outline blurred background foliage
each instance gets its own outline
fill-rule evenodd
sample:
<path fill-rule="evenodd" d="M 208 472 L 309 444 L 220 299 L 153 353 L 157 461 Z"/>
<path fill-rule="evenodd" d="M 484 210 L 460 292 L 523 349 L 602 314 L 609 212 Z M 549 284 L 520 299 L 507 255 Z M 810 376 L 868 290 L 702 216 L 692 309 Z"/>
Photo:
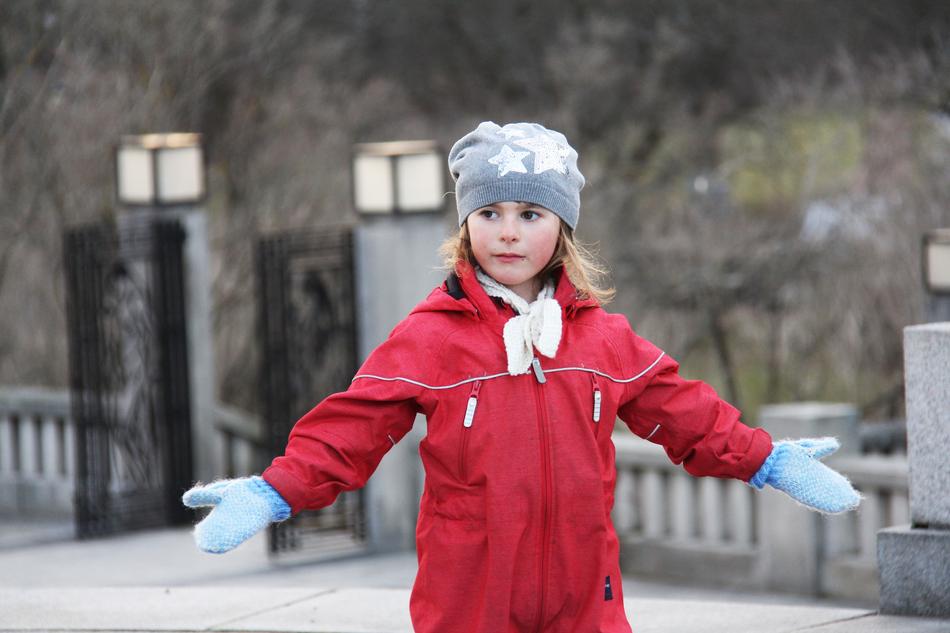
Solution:
<path fill-rule="evenodd" d="M 583 192 L 579 239 L 597 245 L 620 293 L 610 309 L 627 314 L 634 328 L 682 362 L 684 375 L 708 381 L 753 421 L 761 403 L 813 399 L 856 402 L 868 417 L 902 416 L 902 328 L 925 318 L 918 260 L 921 232 L 950 223 L 950 4 L 935 0 L 756 1 L 652 0 L 438 2 L 419 0 L 223 0 L 150 2 L 118 0 L 3 0 L 0 11 L 0 384 L 67 384 L 61 233 L 65 226 L 114 214 L 111 148 L 122 134 L 181 130 L 202 132 L 211 163 L 208 212 L 212 239 L 215 342 L 220 400 L 257 411 L 253 249 L 260 232 L 355 222 L 350 193 L 349 151 L 354 142 L 435 137 L 445 148 L 480 121 L 536 120 L 564 132 L 578 151 L 588 185 Z M 454 204 L 448 202 L 446 230 L 453 230 Z"/>

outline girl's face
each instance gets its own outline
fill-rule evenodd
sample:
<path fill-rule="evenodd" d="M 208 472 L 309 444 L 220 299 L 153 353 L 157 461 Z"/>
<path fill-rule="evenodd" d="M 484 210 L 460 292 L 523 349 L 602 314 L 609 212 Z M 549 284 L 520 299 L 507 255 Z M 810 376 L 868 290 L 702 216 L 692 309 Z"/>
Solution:
<path fill-rule="evenodd" d="M 507 286 L 529 302 L 535 300 L 540 289 L 540 281 L 535 277 L 549 262 L 555 250 L 560 229 L 560 218 L 550 210 L 530 203 L 514 202 L 499 202 L 479 209 L 470 214 L 466 220 L 474 256 L 483 270 L 494 279 Z"/>

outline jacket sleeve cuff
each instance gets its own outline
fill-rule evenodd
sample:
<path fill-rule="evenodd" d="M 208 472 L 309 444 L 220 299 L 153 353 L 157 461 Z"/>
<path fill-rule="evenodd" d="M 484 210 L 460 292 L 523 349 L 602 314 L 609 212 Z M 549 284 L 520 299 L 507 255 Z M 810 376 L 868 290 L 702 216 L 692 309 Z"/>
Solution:
<path fill-rule="evenodd" d="M 734 477 L 752 485 L 750 481 L 761 469 L 773 452 L 773 441 L 771 436 L 768 432 L 761 428 L 753 428 L 752 441 L 745 458 L 739 466 L 739 470 Z"/>
<path fill-rule="evenodd" d="M 293 476 L 279 469 L 272 466 L 261 472 L 261 479 L 275 491 L 288 506 L 289 510 L 288 516 L 294 516 L 304 509 L 302 501 L 304 497 L 301 482 L 297 481 Z"/>

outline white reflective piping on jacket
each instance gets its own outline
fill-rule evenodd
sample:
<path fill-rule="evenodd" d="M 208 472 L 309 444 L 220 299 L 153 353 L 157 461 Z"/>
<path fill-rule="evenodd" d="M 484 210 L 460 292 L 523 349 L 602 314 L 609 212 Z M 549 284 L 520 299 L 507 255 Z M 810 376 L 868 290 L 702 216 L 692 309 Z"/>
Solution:
<path fill-rule="evenodd" d="M 506 372 L 496 374 L 483 376 L 466 379 L 450 385 L 438 386 L 430 385 L 404 377 L 385 377 L 368 374 L 361 374 L 354 376 L 351 382 L 359 378 L 373 378 L 385 381 L 403 381 L 423 387 L 431 389 L 450 389 L 468 383 L 475 381 L 501 377 L 510 375 Z"/>
<path fill-rule="evenodd" d="M 385 381 L 403 381 L 430 389 L 450 389 L 471 382 L 509 376 L 508 371 L 495 374 L 475 377 L 467 379 L 448 385 L 429 385 L 412 379 L 399 376 L 393 377 L 386 377 L 369 374 L 359 374 L 354 377 L 351 382 L 361 378 L 372 378 Z M 662 351 L 655 361 L 638 374 L 630 378 L 617 378 L 600 371 L 583 367 L 567 367 L 544 369 L 545 374 L 549 373 L 575 370 L 593 373 L 618 383 L 626 383 L 631 382 L 641 377 L 652 369 L 666 353 Z"/>
<path fill-rule="evenodd" d="M 666 353 L 662 352 L 653 363 L 637 375 L 627 379 L 619 379 L 600 371 L 583 367 L 567 367 L 544 369 L 545 373 L 550 373 L 564 371 L 574 370 L 587 372 L 602 376 L 618 383 L 628 383 L 641 377 L 652 369 Z"/>

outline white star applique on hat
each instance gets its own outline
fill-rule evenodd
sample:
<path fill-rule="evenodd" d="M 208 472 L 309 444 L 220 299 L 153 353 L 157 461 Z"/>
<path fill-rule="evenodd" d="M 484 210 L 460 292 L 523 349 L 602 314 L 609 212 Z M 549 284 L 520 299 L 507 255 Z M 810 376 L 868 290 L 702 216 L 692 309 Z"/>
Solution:
<path fill-rule="evenodd" d="M 539 174 L 551 169 L 563 174 L 567 171 L 565 160 L 571 151 L 564 147 L 548 136 L 535 136 L 530 138 L 514 140 L 514 144 L 528 149 L 534 152 L 534 173 Z"/>
<path fill-rule="evenodd" d="M 510 172 L 527 173 L 527 170 L 522 161 L 531 152 L 516 151 L 512 150 L 508 145 L 504 145 L 498 154 L 488 159 L 488 162 L 498 166 L 498 178 L 502 177 Z"/>

